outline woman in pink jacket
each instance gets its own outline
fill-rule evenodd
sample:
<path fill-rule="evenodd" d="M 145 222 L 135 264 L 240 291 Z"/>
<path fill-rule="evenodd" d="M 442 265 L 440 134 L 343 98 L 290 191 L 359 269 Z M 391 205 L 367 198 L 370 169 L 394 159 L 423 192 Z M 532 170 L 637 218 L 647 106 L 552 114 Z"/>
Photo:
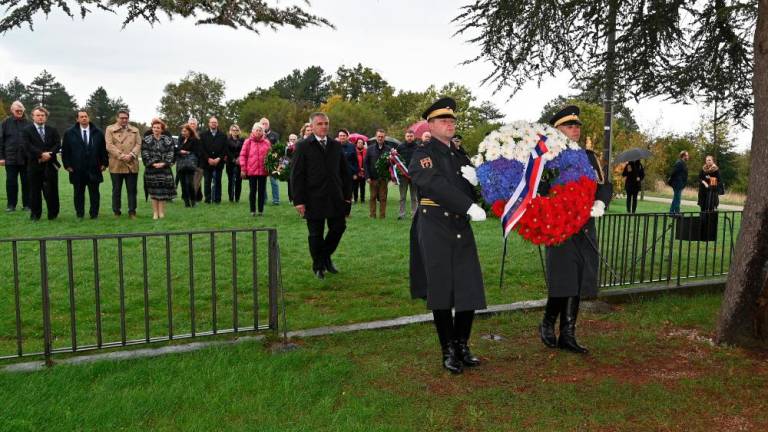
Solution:
<path fill-rule="evenodd" d="M 250 137 L 244 141 L 239 159 L 242 177 L 248 179 L 249 183 L 249 200 L 251 215 L 256 216 L 256 195 L 258 190 L 258 215 L 262 217 L 266 195 L 266 184 L 268 173 L 265 165 L 266 159 L 271 147 L 271 143 L 265 136 L 263 127 L 258 122 L 253 125 Z"/>

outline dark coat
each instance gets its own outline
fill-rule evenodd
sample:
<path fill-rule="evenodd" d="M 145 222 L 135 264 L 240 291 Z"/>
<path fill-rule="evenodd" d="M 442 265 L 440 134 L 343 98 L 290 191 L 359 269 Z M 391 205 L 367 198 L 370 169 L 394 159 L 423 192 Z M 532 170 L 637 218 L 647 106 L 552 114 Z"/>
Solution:
<path fill-rule="evenodd" d="M 45 140 L 42 140 L 34 123 L 30 122 L 22 131 L 23 137 L 23 146 L 28 173 L 39 173 L 45 170 L 52 170 L 55 172 L 60 166 L 57 156 L 61 149 L 61 141 L 60 136 L 56 128 L 46 125 L 44 126 L 45 136 Z M 53 152 L 53 158 L 47 162 L 42 163 L 38 161 L 42 154 L 48 152 Z"/>
<path fill-rule="evenodd" d="M 631 161 L 623 169 L 622 175 L 625 179 L 625 191 L 629 194 L 635 194 L 639 192 L 641 188 L 641 184 L 644 177 L 644 167 L 640 161 Z"/>
<path fill-rule="evenodd" d="M 234 138 L 228 135 L 227 138 L 227 148 L 226 152 L 227 156 L 227 163 L 231 165 L 239 165 L 239 158 L 242 148 L 244 140 L 240 137 Z"/>
<path fill-rule="evenodd" d="M 678 159 L 673 166 L 672 171 L 669 178 L 668 183 L 673 189 L 682 189 L 686 186 L 688 178 L 688 171 L 686 162 L 681 159 Z"/>
<path fill-rule="evenodd" d="M 416 141 L 414 141 L 410 144 L 405 141 L 398 145 L 396 149 L 400 156 L 400 159 L 407 168 L 410 165 L 414 151 L 415 151 L 418 145 Z"/>
<path fill-rule="evenodd" d="M 273 130 L 270 129 L 269 131 L 265 131 L 265 136 L 272 146 L 274 146 L 279 140 L 279 134 Z"/>
<path fill-rule="evenodd" d="M 581 230 L 563 243 L 559 245 L 546 248 L 546 269 L 549 297 L 569 297 L 578 296 L 588 298 L 596 297 L 598 290 L 598 277 L 599 259 L 598 246 L 594 218 L 590 218 Z M 597 157 L 593 152 L 588 150 L 587 155 L 590 162 L 597 175 L 598 183 L 594 199 L 603 201 L 608 209 L 612 195 L 612 185 L 606 181 Z"/>
<path fill-rule="evenodd" d="M 473 233 L 466 212 L 476 199 L 473 186 L 460 173 L 461 166 L 470 164 L 469 159 L 451 147 L 434 138 L 414 151 L 409 170 L 413 184 L 418 188 L 422 200 L 412 221 L 410 247 L 410 287 L 412 298 L 426 298 L 428 310 L 444 310 L 454 308 L 458 311 L 485 309 L 486 303 L 482 274 Z"/>
<path fill-rule="evenodd" d="M 352 176 L 358 174 L 359 169 L 358 164 L 357 156 L 357 152 L 355 144 L 348 142 L 342 146 L 342 150 L 345 158 L 345 160 L 348 165 L 349 175 Z"/>
<path fill-rule="evenodd" d="M 26 161 L 23 146 L 23 141 L 22 130 L 31 123 L 24 117 L 17 120 L 12 114 L 0 124 L 0 160 L 5 160 L 5 165 L 24 165 Z"/>
<path fill-rule="evenodd" d="M 222 160 L 219 164 L 219 166 L 223 166 L 223 162 L 227 154 L 227 149 L 228 143 L 227 134 L 220 130 L 219 129 L 214 137 L 210 130 L 206 130 L 200 135 L 201 149 L 201 156 L 200 165 L 203 169 L 209 166 L 208 159 L 222 158 Z"/>
<path fill-rule="evenodd" d="M 70 184 L 97 184 L 103 182 L 102 169 L 108 166 L 108 155 L 106 149 L 105 137 L 102 131 L 91 123 L 89 125 L 89 142 L 87 146 L 83 140 L 79 123 L 76 124 L 64 132 L 62 147 L 62 160 L 64 168 L 73 170 L 69 174 Z"/>
<path fill-rule="evenodd" d="M 711 172 L 706 172 L 702 169 L 699 174 L 699 179 L 698 198 L 697 203 L 703 212 L 708 211 L 715 211 L 719 205 L 719 191 L 722 186 L 722 181 L 720 175 L 719 168 Z M 707 187 L 702 182 L 709 184 L 711 178 L 716 178 L 716 185 Z"/>
<path fill-rule="evenodd" d="M 351 201 L 352 191 L 352 185 L 351 176 L 339 142 L 329 137 L 324 150 L 313 134 L 296 144 L 292 162 L 291 177 L 292 195 L 294 205 L 306 205 L 305 215 L 306 219 L 319 219 L 341 217 L 345 216 L 348 210 L 347 201 Z"/>
<path fill-rule="evenodd" d="M 383 145 L 381 149 L 379 149 L 378 144 L 374 140 L 373 143 L 368 146 L 366 155 L 365 160 L 365 170 L 367 178 L 373 180 L 378 180 L 379 176 L 376 168 L 376 164 L 381 155 L 386 152 L 391 150 L 391 147 L 386 141 Z"/>

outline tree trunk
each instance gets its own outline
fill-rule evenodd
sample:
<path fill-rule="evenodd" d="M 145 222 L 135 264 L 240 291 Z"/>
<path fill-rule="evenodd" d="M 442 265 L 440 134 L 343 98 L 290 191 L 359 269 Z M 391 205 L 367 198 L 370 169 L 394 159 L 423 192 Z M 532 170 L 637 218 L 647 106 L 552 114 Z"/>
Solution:
<path fill-rule="evenodd" d="M 740 235 L 736 244 L 734 258 L 731 264 L 726 288 L 717 327 L 716 342 L 746 346 L 765 345 L 766 309 L 768 296 L 766 278 L 766 269 L 768 265 L 768 0 L 758 0 L 758 16 L 754 39 L 754 70 L 753 81 L 754 103 L 754 121 L 748 194 L 744 209 Z"/>
<path fill-rule="evenodd" d="M 615 89 L 615 50 L 616 44 L 615 39 L 618 8 L 618 0 L 609 0 L 608 21 L 606 25 L 607 38 L 606 57 L 606 79 L 604 95 L 604 140 L 603 159 L 604 171 L 606 174 L 605 182 L 612 183 L 613 179 L 610 162 L 611 161 L 613 126 L 613 101 Z"/>

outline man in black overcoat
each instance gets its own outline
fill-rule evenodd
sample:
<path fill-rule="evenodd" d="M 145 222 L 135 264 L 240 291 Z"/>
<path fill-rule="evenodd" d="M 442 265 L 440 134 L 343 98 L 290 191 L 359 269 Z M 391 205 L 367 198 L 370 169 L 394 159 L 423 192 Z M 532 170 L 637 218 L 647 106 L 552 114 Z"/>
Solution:
<path fill-rule="evenodd" d="M 204 171 L 204 186 L 203 188 L 205 203 L 211 203 L 220 204 L 222 192 L 222 174 L 226 164 L 226 156 L 228 143 L 226 134 L 218 129 L 218 121 L 216 117 L 209 118 L 209 129 L 203 132 L 200 136 L 202 155 L 200 164 Z"/>
<path fill-rule="evenodd" d="M 89 121 L 89 114 L 81 109 L 77 114 L 77 123 L 65 131 L 62 146 L 62 160 L 64 168 L 69 172 L 69 179 L 73 187 L 73 195 L 76 217 L 80 219 L 84 218 L 85 196 L 86 187 L 88 191 L 90 206 L 89 211 L 90 219 L 98 218 L 100 203 L 100 185 L 103 181 L 102 171 L 108 166 L 108 156 L 103 132 Z"/>
<path fill-rule="evenodd" d="M 15 211 L 18 202 L 19 182 L 21 186 L 21 198 L 23 209 L 29 210 L 29 196 L 26 163 L 23 148 L 23 141 L 22 130 L 30 124 L 24 114 L 25 109 L 23 104 L 19 101 L 14 101 L 10 107 L 11 114 L 0 125 L 0 166 L 5 166 L 6 172 L 6 195 L 8 201 L 6 211 Z"/>
<path fill-rule="evenodd" d="M 474 171 L 468 158 L 457 150 L 450 140 L 455 134 L 456 104 L 453 99 L 445 97 L 438 100 L 423 113 L 422 117 L 428 121 L 432 139 L 414 149 L 409 169 L 412 181 L 418 191 L 420 199 L 411 227 L 410 262 L 410 285 L 412 297 L 426 299 L 426 305 L 432 312 L 442 352 L 443 367 L 453 373 L 461 373 L 464 367 L 478 366 L 480 362 L 471 352 L 468 346 L 475 310 L 486 308 L 486 304 L 482 274 L 473 233 L 469 222 L 486 220 L 485 211 L 474 202 L 476 198 L 473 185 L 464 175 L 465 170 Z M 455 318 L 451 312 L 455 308 Z"/>
<path fill-rule="evenodd" d="M 48 111 L 42 107 L 37 107 L 32 111 L 33 123 L 23 129 L 23 144 L 26 156 L 29 187 L 30 218 L 34 221 L 40 220 L 42 213 L 42 198 L 45 197 L 48 219 L 53 220 L 58 216 L 60 208 L 58 185 L 58 169 L 60 165 L 57 159 L 57 154 L 60 150 L 61 143 L 60 136 L 56 128 L 47 125 Z"/>
<path fill-rule="evenodd" d="M 581 298 L 594 298 L 597 294 L 599 256 L 594 218 L 602 216 L 611 198 L 612 192 L 611 184 L 607 182 L 598 158 L 592 150 L 587 149 L 586 153 L 597 178 L 597 186 L 594 205 L 591 211 L 591 217 L 580 231 L 560 245 L 546 247 L 546 272 L 548 291 L 548 297 L 543 321 L 540 326 L 540 335 L 543 343 L 550 348 L 557 348 L 576 353 L 588 353 L 587 349 L 578 344 L 575 337 L 576 322 Z M 562 132 L 572 141 L 579 142 L 582 124 L 579 118 L 580 110 L 575 106 L 567 106 L 553 116 L 549 123 Z M 560 319 L 560 336 L 556 338 L 554 325 L 559 315 Z"/>
<path fill-rule="evenodd" d="M 291 179 L 293 203 L 299 214 L 306 219 L 309 233 L 308 239 L 310 252 L 313 262 L 313 271 L 318 279 L 324 279 L 326 272 L 339 273 L 332 260 L 332 256 L 339 244 L 346 227 L 346 219 L 350 210 L 352 191 L 352 182 L 340 143 L 328 136 L 329 118 L 325 113 L 313 113 L 310 117 L 313 134 L 297 143 L 292 162 Z M 327 223 L 328 231 L 324 236 L 324 228 Z"/>

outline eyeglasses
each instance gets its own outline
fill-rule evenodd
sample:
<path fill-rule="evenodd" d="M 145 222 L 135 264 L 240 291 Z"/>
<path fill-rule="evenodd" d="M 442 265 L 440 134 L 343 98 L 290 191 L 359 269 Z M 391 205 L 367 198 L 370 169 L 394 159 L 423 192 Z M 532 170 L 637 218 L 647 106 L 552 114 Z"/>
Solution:
<path fill-rule="evenodd" d="M 128 120 L 129 117 L 121 116 L 117 118 L 120 120 Z"/>

